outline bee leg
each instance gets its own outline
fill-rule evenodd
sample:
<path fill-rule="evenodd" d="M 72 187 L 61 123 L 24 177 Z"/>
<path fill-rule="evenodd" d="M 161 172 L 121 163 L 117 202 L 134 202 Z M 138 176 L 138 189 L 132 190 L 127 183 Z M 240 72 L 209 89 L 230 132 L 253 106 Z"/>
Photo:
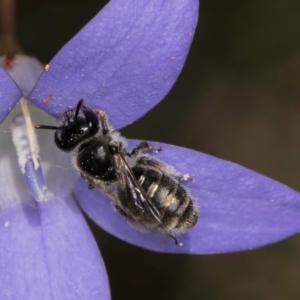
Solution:
<path fill-rule="evenodd" d="M 88 189 L 92 190 L 92 189 L 96 188 L 90 183 L 88 183 Z"/>
<path fill-rule="evenodd" d="M 120 213 L 120 215 L 126 219 L 127 217 L 126 213 L 117 205 L 115 205 L 115 211 L 119 213 Z"/>
<path fill-rule="evenodd" d="M 103 135 L 107 135 L 110 131 L 107 120 L 106 114 L 105 112 L 100 110 L 92 109 L 93 112 L 99 117 L 102 127 L 102 133 Z"/>
<path fill-rule="evenodd" d="M 93 188 L 94 190 L 94 187 L 89 181 L 85 175 L 84 173 L 80 172 L 80 176 L 86 181 L 87 181 L 88 185 L 88 189 L 92 190 Z"/>
<path fill-rule="evenodd" d="M 194 181 L 193 177 L 188 174 L 183 174 L 181 173 L 171 166 L 165 164 L 159 161 L 153 160 L 155 159 L 150 159 L 146 156 L 142 156 L 138 161 L 139 164 L 150 166 L 157 168 L 168 173 L 168 174 L 181 181 L 193 182 Z"/>
<path fill-rule="evenodd" d="M 152 147 L 149 143 L 145 142 L 141 142 L 134 148 L 132 150 L 129 154 L 129 156 L 136 156 L 141 152 L 147 151 L 157 153 L 163 150 L 161 149 L 163 148 L 158 148 L 156 149 Z"/>
<path fill-rule="evenodd" d="M 146 156 L 142 156 L 138 159 L 137 163 L 143 165 L 147 166 L 151 166 L 157 168 L 161 170 L 164 170 L 168 167 L 165 164 L 159 161 L 157 161 L 152 159 L 148 159 L 150 158 Z"/>
<path fill-rule="evenodd" d="M 184 181 L 193 182 L 194 180 L 194 178 L 188 174 L 180 174 L 179 172 L 178 177 L 178 179 L 182 181 Z"/>
<path fill-rule="evenodd" d="M 171 234 L 169 234 L 167 235 L 175 241 L 175 245 L 178 247 L 180 247 L 184 245 L 178 241 L 176 237 Z"/>
<path fill-rule="evenodd" d="M 177 180 L 182 181 L 189 182 L 193 182 L 194 180 L 194 178 L 188 174 L 183 174 L 174 169 L 175 170 L 171 170 L 170 175 L 174 176 Z"/>

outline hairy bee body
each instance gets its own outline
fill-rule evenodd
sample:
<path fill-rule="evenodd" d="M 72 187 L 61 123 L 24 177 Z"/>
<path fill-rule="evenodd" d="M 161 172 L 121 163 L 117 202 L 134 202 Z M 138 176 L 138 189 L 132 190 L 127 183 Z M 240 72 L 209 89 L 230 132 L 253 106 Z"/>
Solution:
<path fill-rule="evenodd" d="M 79 100 L 76 108 L 66 111 L 59 120 L 60 126 L 37 125 L 36 128 L 56 130 L 55 135 L 55 142 L 58 148 L 64 151 L 73 153 L 74 164 L 79 173 L 88 183 L 90 189 L 97 188 L 111 199 L 116 209 L 131 225 L 161 232 L 173 238 L 177 245 L 181 245 L 174 236 L 191 228 L 196 224 L 198 217 L 198 210 L 188 192 L 178 181 L 183 180 L 191 180 L 189 176 L 180 174 L 171 166 L 156 159 L 151 153 L 159 151 L 146 142 L 142 142 L 128 153 L 125 145 L 126 141 L 120 136 L 119 132 L 112 129 L 104 112 L 89 108 L 83 104 L 83 100 Z"/>

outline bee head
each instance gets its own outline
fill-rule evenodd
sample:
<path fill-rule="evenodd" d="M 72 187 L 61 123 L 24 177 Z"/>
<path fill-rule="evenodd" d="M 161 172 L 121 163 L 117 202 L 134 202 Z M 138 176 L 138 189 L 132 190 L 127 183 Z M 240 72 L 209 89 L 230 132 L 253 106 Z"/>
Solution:
<path fill-rule="evenodd" d="M 80 99 L 75 109 L 70 109 L 64 113 L 59 121 L 60 125 L 59 127 L 44 125 L 39 125 L 34 128 L 41 129 L 45 129 L 56 130 L 54 137 L 55 142 L 58 148 L 66 152 L 71 151 L 83 141 L 92 137 L 99 131 L 99 121 L 97 115 L 90 109 L 83 106 L 83 99 Z"/>

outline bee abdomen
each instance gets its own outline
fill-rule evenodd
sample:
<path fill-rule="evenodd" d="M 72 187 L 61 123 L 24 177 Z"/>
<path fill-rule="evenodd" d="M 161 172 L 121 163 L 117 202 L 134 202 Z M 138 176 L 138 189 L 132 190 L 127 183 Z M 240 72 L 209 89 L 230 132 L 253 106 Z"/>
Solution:
<path fill-rule="evenodd" d="M 198 215 L 197 209 L 187 191 L 176 181 L 172 178 L 164 174 L 162 171 L 154 169 L 148 169 L 140 167 L 134 167 L 133 170 L 142 188 L 143 188 L 147 195 L 154 203 L 160 212 L 161 216 L 161 224 L 157 223 L 157 227 L 170 231 L 173 230 L 186 230 L 194 226 L 197 221 Z"/>
<path fill-rule="evenodd" d="M 166 229 L 170 230 L 180 230 L 184 231 L 192 227 L 196 224 L 198 217 L 198 213 L 196 208 L 192 200 L 186 190 L 179 184 L 177 184 L 177 190 L 169 206 L 167 207 L 162 221 Z"/>
<path fill-rule="evenodd" d="M 182 215 L 181 216 L 179 221 L 177 225 L 174 229 L 183 230 L 187 230 L 194 226 L 196 223 L 198 219 L 198 211 L 194 204 L 192 200 L 190 200 L 188 205 L 186 209 Z"/>

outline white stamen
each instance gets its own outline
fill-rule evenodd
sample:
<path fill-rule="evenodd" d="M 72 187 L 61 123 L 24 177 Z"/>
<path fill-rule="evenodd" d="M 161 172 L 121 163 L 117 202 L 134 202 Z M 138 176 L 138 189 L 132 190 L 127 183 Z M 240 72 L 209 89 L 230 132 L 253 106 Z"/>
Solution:
<path fill-rule="evenodd" d="M 35 170 L 37 170 L 39 166 L 38 155 L 39 157 L 39 149 L 35 132 L 31 119 L 28 107 L 27 100 L 23 97 L 20 101 L 25 120 L 27 130 L 28 134 L 29 143 L 31 155 L 31 157 L 33 161 Z"/>
<path fill-rule="evenodd" d="M 47 188 L 44 182 L 43 173 L 39 161 L 38 154 L 38 148 L 36 138 L 31 121 L 27 105 L 22 106 L 24 114 L 20 114 L 15 116 L 11 125 L 12 137 L 15 147 L 21 172 L 23 173 L 25 181 L 30 193 L 36 201 L 40 202 L 46 200 L 47 196 Z"/>
<path fill-rule="evenodd" d="M 13 142 L 15 146 L 18 158 L 18 162 L 20 167 L 23 174 L 25 173 L 25 165 L 30 158 L 31 157 L 31 153 L 30 148 L 28 142 L 27 136 L 24 136 L 24 132 L 27 132 L 26 128 L 26 124 L 24 121 L 23 115 L 19 115 L 15 117 L 14 121 L 11 125 L 11 129 Z"/>

